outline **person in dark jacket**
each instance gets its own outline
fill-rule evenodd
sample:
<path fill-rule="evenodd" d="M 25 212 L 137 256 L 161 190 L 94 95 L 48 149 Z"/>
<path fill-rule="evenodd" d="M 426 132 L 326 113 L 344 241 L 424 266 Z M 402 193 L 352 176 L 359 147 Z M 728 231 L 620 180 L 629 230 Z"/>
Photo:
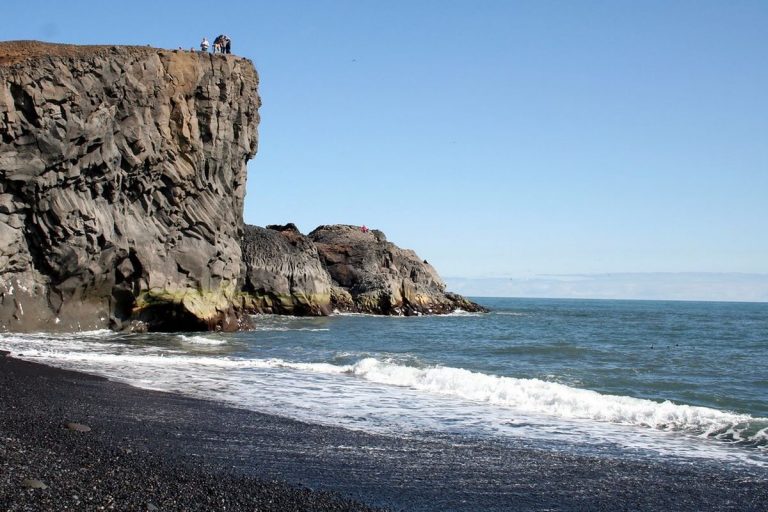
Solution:
<path fill-rule="evenodd" d="M 213 45 L 213 50 L 214 54 L 217 53 L 224 53 L 224 40 L 226 36 L 222 35 L 220 35 L 215 38 Z"/>

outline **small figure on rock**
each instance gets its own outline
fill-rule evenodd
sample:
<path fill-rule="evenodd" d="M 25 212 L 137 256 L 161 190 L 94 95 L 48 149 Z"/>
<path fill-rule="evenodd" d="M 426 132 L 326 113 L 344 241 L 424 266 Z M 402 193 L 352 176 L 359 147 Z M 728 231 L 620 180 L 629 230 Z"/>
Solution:
<path fill-rule="evenodd" d="M 229 54 L 231 53 L 231 41 L 228 36 L 221 34 L 214 40 L 214 53 Z"/>
<path fill-rule="evenodd" d="M 207 53 L 208 51 L 209 46 L 209 42 L 206 37 L 203 37 L 202 42 L 201 40 L 200 47 L 202 52 Z"/>
<path fill-rule="evenodd" d="M 369 230 L 369 228 L 368 228 L 364 225 L 361 226 L 361 230 L 363 233 L 367 233 Z"/>
<path fill-rule="evenodd" d="M 213 50 L 214 54 L 219 53 L 223 53 L 224 47 L 224 40 L 225 36 L 223 34 L 218 36 L 214 39 L 213 46 Z"/>

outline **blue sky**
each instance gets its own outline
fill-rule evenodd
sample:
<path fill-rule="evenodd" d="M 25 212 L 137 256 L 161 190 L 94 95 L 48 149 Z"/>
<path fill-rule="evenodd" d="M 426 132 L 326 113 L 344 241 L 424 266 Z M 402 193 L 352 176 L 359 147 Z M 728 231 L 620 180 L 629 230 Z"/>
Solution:
<path fill-rule="evenodd" d="M 327 223 L 363 224 L 383 230 L 392 242 L 414 249 L 446 276 L 495 277 L 604 273 L 768 273 L 768 2 L 762 1 L 391 1 L 172 2 L 29 1 L 5 3 L 0 28 L 5 39 L 35 39 L 73 43 L 149 44 L 168 48 L 197 46 L 202 36 L 230 35 L 235 53 L 252 59 L 260 72 L 263 103 L 259 153 L 250 164 L 245 222 L 261 225 L 294 221 L 304 232 Z"/>

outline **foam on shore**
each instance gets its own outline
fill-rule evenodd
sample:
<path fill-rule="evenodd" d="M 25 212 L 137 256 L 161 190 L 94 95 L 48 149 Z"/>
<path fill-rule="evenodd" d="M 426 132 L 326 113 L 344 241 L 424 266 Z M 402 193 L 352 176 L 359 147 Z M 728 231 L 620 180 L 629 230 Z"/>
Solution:
<path fill-rule="evenodd" d="M 418 361 L 389 358 L 361 357 L 355 361 L 352 353 L 344 354 L 346 365 L 333 358 L 330 362 L 291 361 L 279 358 L 248 358 L 184 351 L 184 345 L 212 350 L 224 348 L 226 338 L 180 335 L 181 345 L 168 347 L 127 345 L 108 332 L 91 332 L 75 336 L 39 335 L 0 335 L 0 346 L 23 358 L 100 374 L 153 389 L 194 390 L 216 399 L 216 391 L 226 390 L 226 401 L 249 402 L 249 391 L 242 383 L 263 378 L 258 370 L 270 370 L 273 380 L 289 379 L 295 390 L 287 400 L 305 410 L 301 387 L 313 388 L 312 378 L 278 373 L 284 371 L 323 376 L 323 386 L 344 391 L 352 401 L 368 399 L 354 397 L 355 393 L 397 395 L 396 389 L 409 390 L 409 400 L 424 400 L 426 405 L 435 396 L 446 398 L 457 417 L 474 404 L 484 404 L 502 416 L 505 411 L 569 421 L 573 420 L 651 428 L 657 430 L 683 433 L 755 447 L 762 451 L 768 450 L 768 419 L 703 407 L 606 394 L 539 379 L 504 377 L 450 367 L 420 365 Z M 365 386 L 355 385 L 354 381 L 366 382 Z M 328 400 L 332 393 L 316 399 Z M 399 413 L 394 405 L 391 414 Z"/>

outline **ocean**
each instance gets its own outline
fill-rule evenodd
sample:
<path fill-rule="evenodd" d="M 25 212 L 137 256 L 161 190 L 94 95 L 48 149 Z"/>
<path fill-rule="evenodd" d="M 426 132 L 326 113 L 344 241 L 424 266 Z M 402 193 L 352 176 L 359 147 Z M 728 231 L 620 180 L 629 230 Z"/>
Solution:
<path fill-rule="evenodd" d="M 539 447 L 562 452 L 639 459 L 676 459 L 684 463 L 707 461 L 737 467 L 768 468 L 768 303 L 755 303 L 475 298 L 492 312 L 479 314 L 458 311 L 448 316 L 396 317 L 344 314 L 314 319 L 265 315 L 255 316 L 256 330 L 236 333 L 128 334 L 100 331 L 71 334 L 0 334 L 0 348 L 22 359 L 95 374 L 143 388 L 174 392 L 310 422 L 396 436 L 452 436 Z"/>

